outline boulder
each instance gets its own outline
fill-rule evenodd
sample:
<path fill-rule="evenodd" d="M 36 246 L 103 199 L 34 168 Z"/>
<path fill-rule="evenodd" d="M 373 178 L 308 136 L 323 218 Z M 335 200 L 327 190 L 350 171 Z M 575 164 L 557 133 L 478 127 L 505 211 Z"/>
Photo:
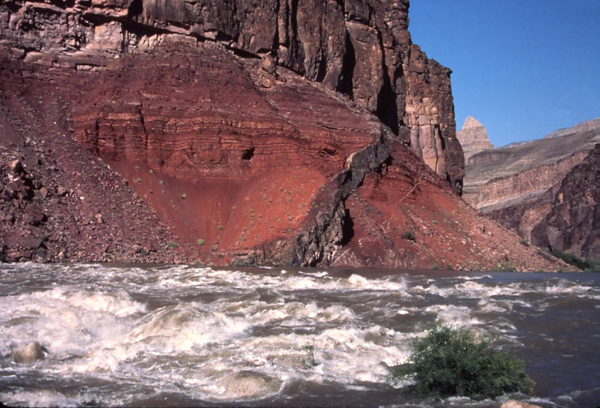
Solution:
<path fill-rule="evenodd" d="M 40 360 L 44 360 L 47 349 L 38 342 L 36 341 L 23 346 L 16 349 L 11 352 L 11 356 L 16 362 L 23 363 L 31 363 Z"/>

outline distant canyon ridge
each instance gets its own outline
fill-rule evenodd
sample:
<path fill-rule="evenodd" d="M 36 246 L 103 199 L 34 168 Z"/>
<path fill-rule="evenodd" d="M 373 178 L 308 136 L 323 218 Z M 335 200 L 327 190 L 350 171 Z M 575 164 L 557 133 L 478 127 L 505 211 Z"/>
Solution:
<path fill-rule="evenodd" d="M 542 139 L 519 143 L 494 149 L 488 139 L 485 127 L 474 118 L 469 117 L 457 135 L 465 151 L 466 169 L 464 199 L 482 212 L 503 225 L 518 232 L 520 236 L 535 245 L 553 251 L 568 252 L 583 258 L 600 259 L 600 211 L 598 204 L 600 193 L 598 180 L 600 173 L 600 119 L 591 120 L 570 128 L 558 130 Z"/>
<path fill-rule="evenodd" d="M 412 42 L 408 27 L 409 1 L 333 1 L 235 0 L 225 1 L 91 0 L 14 1 L 0 3 L 0 209 L 1 257 L 6 261 L 170 262 L 247 266 L 265 265 L 480 269 L 555 270 L 565 266 L 519 243 L 519 237 L 480 215 L 461 200 L 464 172 L 464 152 L 457 138 L 449 70 L 431 59 Z"/>

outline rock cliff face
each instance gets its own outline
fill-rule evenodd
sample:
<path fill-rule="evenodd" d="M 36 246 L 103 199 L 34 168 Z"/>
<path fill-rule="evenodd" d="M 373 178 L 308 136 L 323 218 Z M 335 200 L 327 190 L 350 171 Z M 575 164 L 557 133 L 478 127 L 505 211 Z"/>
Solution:
<path fill-rule="evenodd" d="M 570 129 L 561 130 L 555 136 L 520 144 L 482 152 L 471 157 L 468 162 L 464 198 L 471 204 L 507 227 L 515 230 L 524 238 L 536 245 L 559 251 L 567 251 L 583 257 L 599 259 L 597 238 L 593 225 L 597 224 L 597 158 L 594 147 L 600 140 L 600 121 L 590 121 Z"/>
<path fill-rule="evenodd" d="M 457 137 L 463 149 L 466 164 L 473 155 L 483 151 L 493 149 L 493 145 L 489 141 L 485 127 L 476 119 L 470 116 L 466 118 L 466 119 L 461 130 L 456 133 Z"/>
<path fill-rule="evenodd" d="M 344 1 L 246 0 L 188 2 L 183 0 L 116 0 L 82 1 L 5 1 L 0 7 L 0 35 L 14 57 L 55 66 L 68 66 L 80 69 L 102 69 L 112 66 L 117 55 L 151 49 L 164 40 L 166 34 L 178 34 L 192 41 L 211 41 L 249 57 L 261 58 L 269 71 L 274 64 L 288 68 L 310 80 L 349 96 L 356 105 L 373 113 L 434 170 L 460 191 L 464 170 L 461 148 L 456 138 L 452 98 L 450 87 L 450 70 L 427 58 L 419 48 L 411 43 L 408 27 L 408 0 L 399 0 L 387 2 L 348 0 Z"/>
<path fill-rule="evenodd" d="M 0 4 L 2 103 L 11 131 L 1 138 L 4 159 L 1 205 L 8 216 L 1 225 L 3 236 L 23 236 L 18 242 L 6 240 L 2 251 L 7 259 L 123 260 L 154 260 L 242 265 L 315 265 L 485 269 L 507 264 L 518 269 L 551 269 L 556 266 L 524 247 L 512 252 L 517 237 L 479 216 L 460 200 L 463 154 L 455 135 L 449 70 L 432 61 L 411 42 L 407 27 L 408 2 L 308 1 L 99 1 L 5 2 Z M 9 181 L 15 178 L 14 159 L 23 162 L 27 199 L 15 192 Z M 65 230 L 81 225 L 73 244 Z M 147 220 L 137 228 L 138 216 Z M 27 217 L 20 215 L 34 204 Z"/>
<path fill-rule="evenodd" d="M 600 259 L 600 209 L 598 205 L 600 197 L 600 144 L 596 144 L 595 149 L 578 165 L 569 172 L 562 181 L 559 188 L 552 198 L 550 212 L 531 230 L 531 242 L 535 245 L 549 248 L 555 251 L 565 251 L 574 253 L 585 258 Z"/>

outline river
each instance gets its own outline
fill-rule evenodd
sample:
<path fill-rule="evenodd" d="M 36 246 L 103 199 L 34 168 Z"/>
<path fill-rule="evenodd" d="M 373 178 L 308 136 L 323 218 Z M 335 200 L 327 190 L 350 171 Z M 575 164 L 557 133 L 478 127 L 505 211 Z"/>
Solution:
<path fill-rule="evenodd" d="M 519 399 L 545 407 L 600 407 L 600 274 L 417 272 L 381 270 L 275 269 L 226 269 L 190 266 L 141 266 L 5 264 L 0 265 L 0 401 L 9 406 L 294 406 L 497 407 L 510 396 L 476 402 L 465 398 L 425 399 L 408 395 L 401 390 L 409 383 L 389 385 L 386 367 L 406 362 L 412 342 L 436 324 L 468 329 L 492 339 L 492 345 L 525 360 L 527 374 L 537 383 L 535 397 L 515 396 Z M 44 360 L 18 361 L 14 352 L 36 341 L 43 348 Z"/>

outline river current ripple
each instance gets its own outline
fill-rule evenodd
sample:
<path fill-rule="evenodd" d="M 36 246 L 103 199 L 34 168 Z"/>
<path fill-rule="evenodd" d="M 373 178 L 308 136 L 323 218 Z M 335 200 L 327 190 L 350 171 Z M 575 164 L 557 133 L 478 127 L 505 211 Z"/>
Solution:
<path fill-rule="evenodd" d="M 294 269 L 224 269 L 188 266 L 141 266 L 0 264 L 0 401 L 9 406 L 300 406 L 497 407 L 510 397 L 547 407 L 600 407 L 600 274 L 480 273 L 425 271 Z M 464 398 L 420 399 L 401 392 L 408 382 L 391 386 L 387 380 L 387 367 L 407 362 L 411 343 L 437 324 L 470 329 L 491 339 L 493 345 L 526 360 L 526 372 L 537 382 L 535 397 L 506 396 L 494 400 L 474 401 Z M 28 361 L 16 357 L 22 349 L 38 343 L 45 358 Z"/>

